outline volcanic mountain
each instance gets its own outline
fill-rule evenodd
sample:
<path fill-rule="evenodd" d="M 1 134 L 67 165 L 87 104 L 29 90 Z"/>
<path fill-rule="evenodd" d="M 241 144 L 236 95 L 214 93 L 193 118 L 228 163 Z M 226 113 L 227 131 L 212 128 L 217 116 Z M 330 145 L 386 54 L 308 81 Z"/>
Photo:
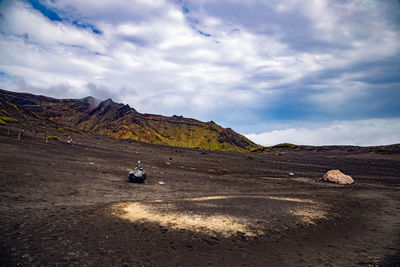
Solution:
<path fill-rule="evenodd" d="M 180 116 L 174 116 L 170 117 L 159 115 L 139 113 L 128 105 L 116 103 L 109 99 L 101 102 L 91 96 L 80 99 L 58 99 L 25 93 L 16 93 L 0 89 L 0 124 L 24 122 L 31 127 L 42 124 L 49 124 L 58 129 L 65 129 L 84 132 L 93 132 L 123 139 L 129 139 L 151 143 L 175 146 L 228 151 L 247 152 L 259 147 L 248 139 L 229 128 L 224 128 L 212 121 L 204 122 Z"/>

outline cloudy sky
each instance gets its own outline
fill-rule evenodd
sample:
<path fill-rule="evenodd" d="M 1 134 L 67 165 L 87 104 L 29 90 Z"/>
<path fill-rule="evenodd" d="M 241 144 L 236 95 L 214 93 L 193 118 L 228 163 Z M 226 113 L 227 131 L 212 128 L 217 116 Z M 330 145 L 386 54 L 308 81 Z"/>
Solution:
<path fill-rule="evenodd" d="M 112 0 L 0 0 L 0 89 L 28 92 L 62 98 L 79 98 L 91 95 L 102 100 L 111 97 L 114 101 L 128 104 L 140 112 L 190 117 L 205 121 L 213 120 L 225 127 L 230 127 L 260 144 L 269 145 L 284 142 L 319 145 L 332 144 L 374 145 L 400 143 L 400 3 L 396 0 L 248 0 Z"/>

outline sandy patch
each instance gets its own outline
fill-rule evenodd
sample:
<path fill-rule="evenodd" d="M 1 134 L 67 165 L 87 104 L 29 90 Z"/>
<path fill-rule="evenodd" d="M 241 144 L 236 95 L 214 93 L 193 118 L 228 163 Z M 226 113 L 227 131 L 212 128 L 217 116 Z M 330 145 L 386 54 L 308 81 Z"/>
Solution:
<path fill-rule="evenodd" d="M 306 209 L 299 209 L 291 211 L 292 214 L 299 217 L 302 222 L 306 224 L 315 224 L 315 221 L 319 219 L 325 219 L 327 218 L 327 214 L 325 210 L 318 209 L 316 208 L 310 208 Z"/>
<path fill-rule="evenodd" d="M 243 195 L 240 195 L 236 196 L 208 196 L 204 197 L 184 198 L 178 198 L 162 200 L 149 200 L 144 202 L 146 202 L 159 203 L 167 201 L 199 201 L 216 200 L 231 199 L 238 198 L 242 198 L 263 199 L 267 199 L 285 201 L 297 202 L 301 203 L 320 204 L 320 203 L 314 201 L 309 199 L 289 198 L 285 197 L 269 196 L 253 196 Z"/>
<path fill-rule="evenodd" d="M 173 212 L 163 213 L 153 209 L 152 207 L 143 203 L 131 203 L 131 204 L 119 206 L 121 207 L 123 212 L 118 215 L 121 217 L 133 221 L 151 222 L 160 224 L 160 225 L 174 229 L 188 229 L 193 231 L 210 233 L 213 232 L 219 232 L 226 236 L 242 232 L 253 237 L 254 233 L 247 231 L 247 223 L 242 219 L 230 216 L 224 216 L 220 215 L 212 216 L 205 216 L 197 214 L 189 214 L 178 212 Z"/>
<path fill-rule="evenodd" d="M 316 219 L 322 219 L 326 218 L 325 205 L 308 199 L 291 198 L 271 196 L 208 196 L 204 197 L 184 198 L 175 199 L 153 200 L 138 202 L 117 204 L 113 206 L 113 214 L 127 220 L 134 222 L 147 222 L 156 223 L 162 226 L 177 230 L 183 229 L 197 232 L 201 232 L 213 235 L 217 233 L 227 236 L 242 234 L 250 237 L 265 234 L 265 226 L 269 223 L 264 219 L 260 225 L 260 219 L 248 218 L 244 216 L 240 217 L 226 214 L 202 214 L 198 213 L 194 210 L 176 211 L 175 206 L 181 201 L 190 201 L 197 202 L 240 198 L 261 199 L 265 199 L 303 203 L 308 205 L 301 205 L 297 208 L 287 210 L 287 214 L 298 217 L 299 222 L 307 224 L 314 224 Z M 223 206 L 213 203 L 209 203 L 205 202 L 200 204 L 205 207 L 213 207 L 217 208 Z"/>

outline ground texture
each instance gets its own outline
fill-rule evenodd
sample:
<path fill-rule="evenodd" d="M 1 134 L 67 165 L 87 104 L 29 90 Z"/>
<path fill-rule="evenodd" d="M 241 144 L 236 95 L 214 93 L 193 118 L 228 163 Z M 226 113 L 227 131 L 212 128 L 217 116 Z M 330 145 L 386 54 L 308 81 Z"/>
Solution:
<path fill-rule="evenodd" d="M 316 151 L 272 151 L 255 154 L 244 154 L 180 148 L 117 140 L 103 136 L 78 133 L 72 136 L 72 144 L 62 140 L 50 140 L 46 145 L 42 136 L 27 132 L 18 140 L 18 129 L 0 127 L 0 266 L 56 265 L 167 266 L 202 266 L 206 265 L 227 266 L 353 266 L 400 266 L 400 157 L 398 153 L 355 152 L 348 148 Z M 354 178 L 356 184 L 343 186 L 317 181 L 329 169 L 338 169 Z M 149 173 L 145 184 L 135 184 L 127 181 L 127 172 L 133 168 L 138 159 Z M 292 171 L 294 176 L 287 176 Z"/>

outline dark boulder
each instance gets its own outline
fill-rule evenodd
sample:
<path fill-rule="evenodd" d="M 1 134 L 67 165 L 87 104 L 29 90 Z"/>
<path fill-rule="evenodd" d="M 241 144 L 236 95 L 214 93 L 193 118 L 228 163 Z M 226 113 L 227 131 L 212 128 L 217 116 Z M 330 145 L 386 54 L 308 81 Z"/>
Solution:
<path fill-rule="evenodd" d="M 147 174 L 143 167 L 142 166 L 139 160 L 137 164 L 137 165 L 134 170 L 130 171 L 128 175 L 129 181 L 136 183 L 142 183 L 146 180 L 147 176 Z"/>
<path fill-rule="evenodd" d="M 129 172 L 128 176 L 129 180 L 130 181 L 136 183 L 142 183 L 146 180 L 147 176 L 147 175 L 146 171 L 142 170 L 138 170 L 136 169 L 134 170 Z"/>

